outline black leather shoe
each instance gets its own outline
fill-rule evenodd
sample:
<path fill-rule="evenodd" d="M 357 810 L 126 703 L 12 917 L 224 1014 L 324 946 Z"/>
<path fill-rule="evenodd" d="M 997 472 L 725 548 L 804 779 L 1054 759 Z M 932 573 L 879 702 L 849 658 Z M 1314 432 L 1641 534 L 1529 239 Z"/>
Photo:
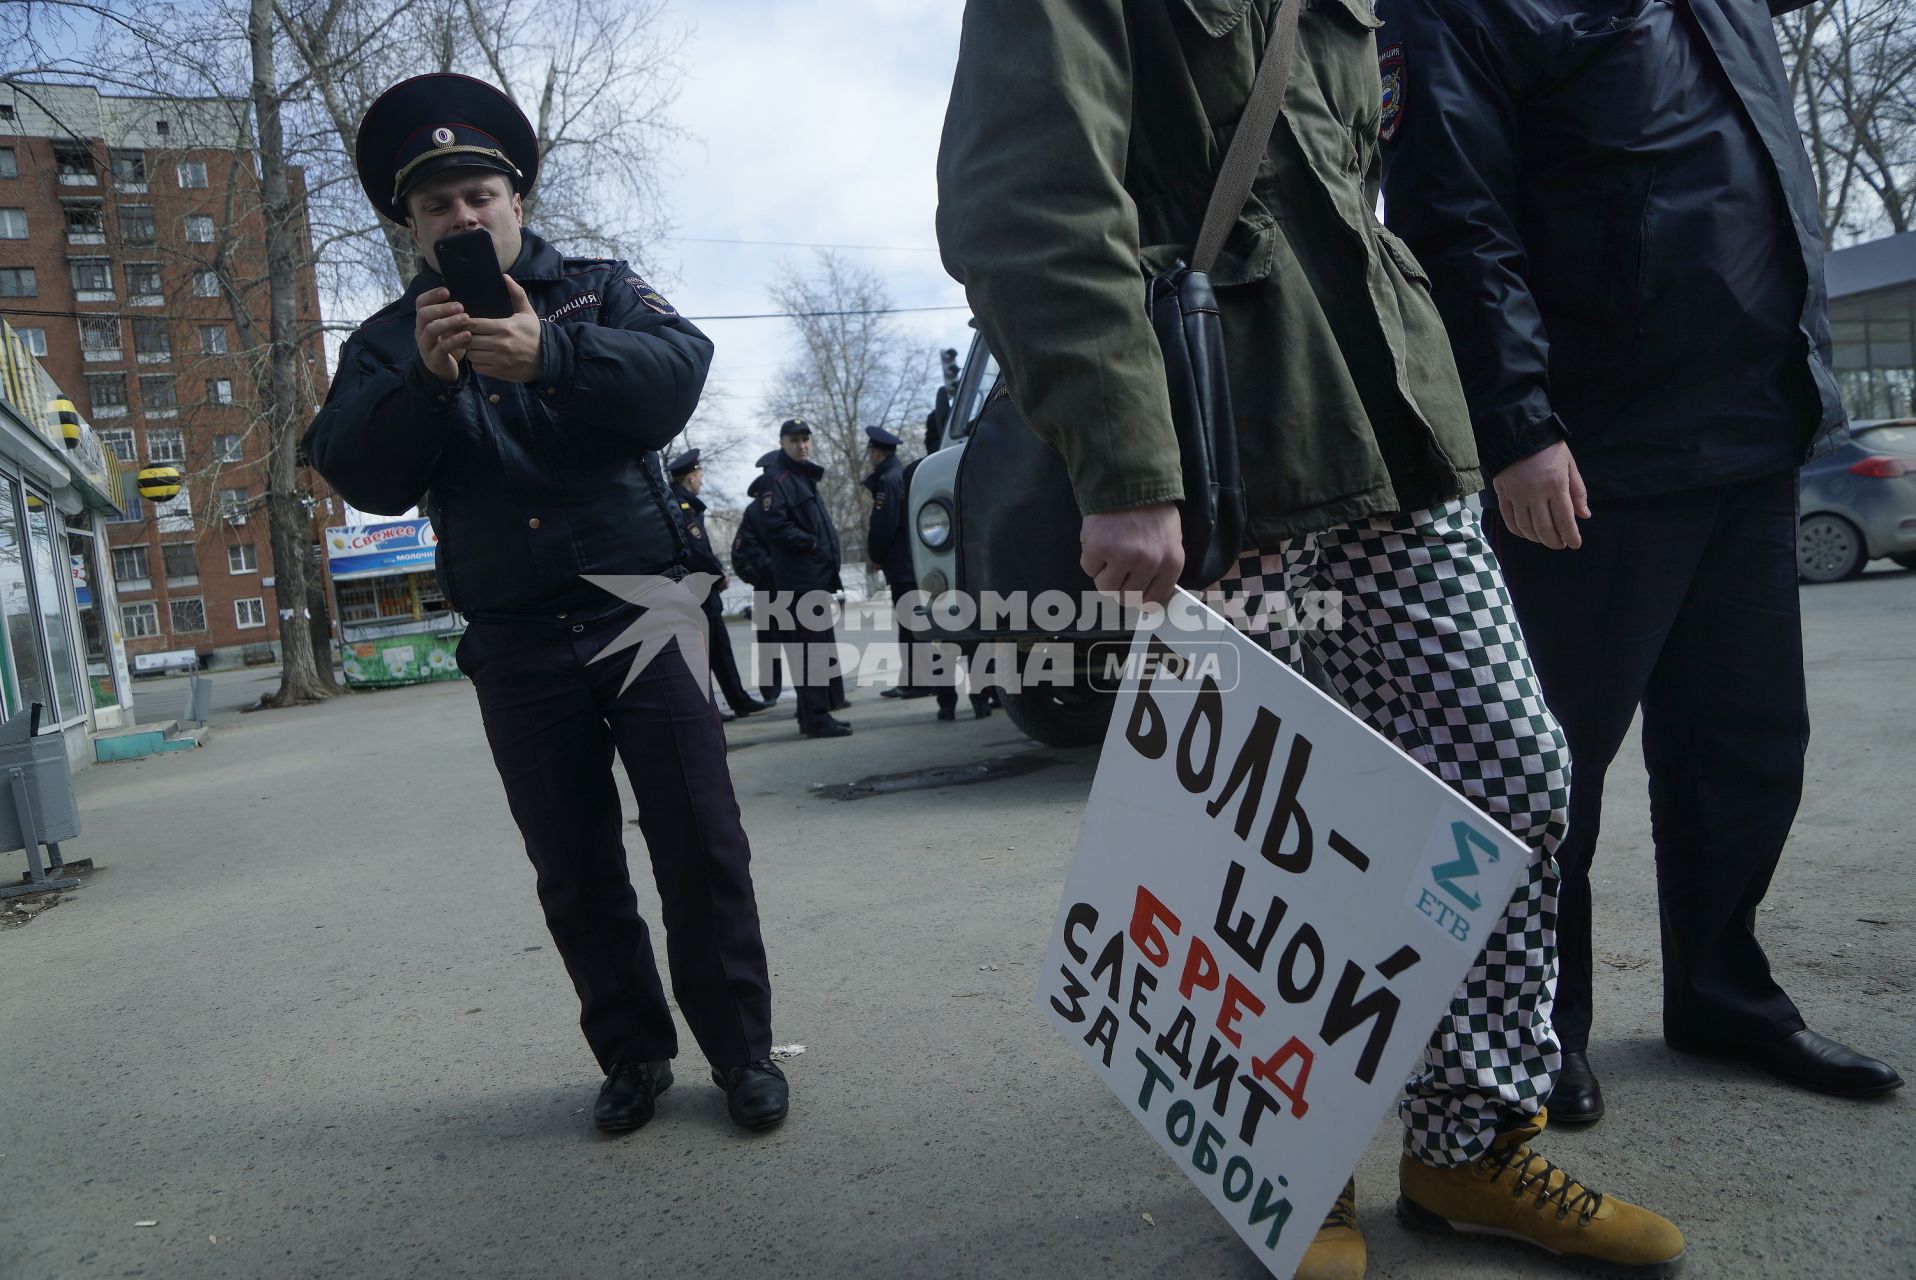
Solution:
<path fill-rule="evenodd" d="M 976 698 L 971 701 L 975 719 L 981 719 L 988 718 L 992 713 L 992 701 L 988 698 Z"/>
<path fill-rule="evenodd" d="M 595 1103 L 594 1122 L 601 1131 L 612 1133 L 627 1132 L 641 1127 L 654 1116 L 656 1098 L 671 1086 L 673 1077 L 669 1060 L 649 1063 L 616 1063 L 611 1069 Z"/>
<path fill-rule="evenodd" d="M 1600 1086 L 1585 1052 L 1566 1051 L 1562 1056 L 1562 1065 L 1547 1103 L 1550 1122 L 1554 1125 L 1562 1124 L 1577 1125 L 1594 1124 L 1605 1115 L 1605 1106 Z"/>
<path fill-rule="evenodd" d="M 836 738 L 852 735 L 853 729 L 848 723 L 828 717 L 822 723 L 804 731 L 807 738 Z"/>
<path fill-rule="evenodd" d="M 719 711 L 719 717 L 722 723 L 728 723 L 736 720 L 738 716 L 735 712 L 722 708 Z"/>
<path fill-rule="evenodd" d="M 781 1069 L 770 1059 L 762 1059 L 723 1071 L 713 1069 L 712 1081 L 727 1094 L 728 1112 L 735 1123 L 747 1129 L 765 1129 L 780 1123 L 788 1113 L 788 1083 Z"/>
<path fill-rule="evenodd" d="M 840 698 L 831 702 L 829 710 L 836 711 L 848 709 L 849 705 L 848 699 L 844 698 Z"/>
<path fill-rule="evenodd" d="M 954 721 L 956 718 L 956 710 L 955 706 L 940 706 L 937 712 L 937 719 L 943 721 Z"/>
<path fill-rule="evenodd" d="M 1869 1097 L 1887 1094 L 1904 1084 L 1897 1072 L 1886 1064 L 1805 1028 L 1785 1038 L 1749 1047 L 1746 1056 L 1777 1078 L 1802 1088 L 1842 1097 Z"/>
<path fill-rule="evenodd" d="M 741 704 L 737 703 L 729 704 L 734 715 L 741 718 L 770 709 L 773 703 L 749 699 Z"/>

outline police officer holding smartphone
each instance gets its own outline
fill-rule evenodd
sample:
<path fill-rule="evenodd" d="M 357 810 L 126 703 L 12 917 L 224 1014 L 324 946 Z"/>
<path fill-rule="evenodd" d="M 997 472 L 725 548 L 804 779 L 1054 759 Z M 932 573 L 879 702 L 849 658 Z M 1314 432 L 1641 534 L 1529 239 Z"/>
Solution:
<path fill-rule="evenodd" d="M 771 1057 L 770 984 L 743 831 L 716 711 L 675 640 L 639 659 L 596 661 L 646 610 L 587 581 L 593 574 L 674 590 L 686 550 L 657 452 L 685 427 L 703 388 L 713 344 L 622 261 L 567 258 L 521 225 L 521 198 L 537 178 L 538 150 L 529 123 L 508 97 L 470 77 L 430 74 L 397 84 L 370 107 L 358 135 L 357 170 L 375 209 L 410 230 L 427 263 L 401 298 L 368 320 L 345 344 L 327 401 L 303 441 L 312 463 L 352 506 L 389 515 L 423 504 L 439 535 L 438 569 L 448 598 L 470 623 L 456 657 L 476 689 L 490 747 L 529 856 L 549 928 L 581 1000 L 583 1033 L 606 1075 L 593 1115 L 600 1130 L 619 1133 L 646 1124 L 671 1080 L 677 1033 L 627 869 L 613 755 L 627 767 L 660 896 L 673 992 L 738 1125 L 763 1129 L 785 1118 L 788 1084 Z M 491 239 L 510 312 L 490 319 L 463 305 L 464 277 L 448 289 L 437 247 L 444 238 L 477 231 Z"/>

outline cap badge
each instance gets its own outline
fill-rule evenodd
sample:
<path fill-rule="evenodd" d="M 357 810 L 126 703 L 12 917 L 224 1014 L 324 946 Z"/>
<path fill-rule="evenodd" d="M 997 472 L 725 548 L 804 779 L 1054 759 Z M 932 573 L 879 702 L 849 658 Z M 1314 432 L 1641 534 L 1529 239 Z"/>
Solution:
<path fill-rule="evenodd" d="M 442 126 L 433 130 L 432 139 L 437 146 L 448 146 L 454 142 L 454 132 L 449 128 Z"/>

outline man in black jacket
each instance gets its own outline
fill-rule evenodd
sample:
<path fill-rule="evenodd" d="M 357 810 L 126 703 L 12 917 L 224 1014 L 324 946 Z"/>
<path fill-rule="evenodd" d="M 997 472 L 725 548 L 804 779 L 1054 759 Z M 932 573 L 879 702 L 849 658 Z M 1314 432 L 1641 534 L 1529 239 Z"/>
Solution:
<path fill-rule="evenodd" d="M 601 661 L 646 611 L 587 581 L 587 575 L 618 577 L 651 603 L 673 603 L 684 547 L 656 453 L 692 415 L 711 359 L 712 344 L 623 262 L 566 258 L 520 225 L 522 196 L 536 179 L 537 143 L 522 113 L 494 88 L 462 76 L 430 75 L 398 84 L 370 107 L 358 133 L 358 172 L 375 209 L 409 229 L 427 264 L 401 298 L 370 319 L 345 343 L 327 400 L 302 442 L 316 469 L 356 508 L 393 515 L 423 502 L 440 537 L 437 564 L 448 599 L 470 622 L 456 658 L 474 684 L 492 752 L 532 864 L 549 929 L 581 999 L 583 1032 L 607 1077 L 593 1112 L 598 1128 L 620 1132 L 644 1125 L 671 1079 L 677 1034 L 628 873 L 612 761 L 615 750 L 627 767 L 662 903 L 674 994 L 740 1126 L 766 1128 L 787 1114 L 787 1082 L 771 1058 L 770 985 L 743 832 L 715 710 L 674 639 L 634 661 Z M 471 316 L 442 283 L 435 241 L 479 228 L 489 234 L 514 310 L 505 319 Z"/>
<path fill-rule="evenodd" d="M 1595 1122 L 1605 1105 L 1587 1056 L 1592 1007 L 1591 877 L 1605 773 L 1641 705 L 1658 874 L 1664 961 L 1663 1036 L 1679 1051 L 1748 1057 L 1791 1084 L 1850 1097 L 1888 1092 L 1902 1082 L 1888 1066 L 1811 1032 L 1771 974 L 1753 925 L 1799 803 L 1808 726 L 1794 557 L 1796 468 L 1842 442 L 1846 424 L 1831 366 L 1819 209 L 1770 19 L 1763 0 L 1591 3 L 1575 0 L 1380 0 L 1387 219 L 1421 258 L 1452 337 L 1491 494 L 1487 519 L 1546 698 L 1568 736 L 1574 775 L 1567 835 L 1561 847 L 1560 978 L 1554 1016 L 1566 1060 L 1549 1105 L 1553 1120 Z"/>
<path fill-rule="evenodd" d="M 923 670 L 928 661 L 928 644 L 914 642 L 915 634 L 906 627 L 900 607 L 901 599 L 917 587 L 906 515 L 907 498 L 906 469 L 896 458 L 901 439 L 883 427 L 867 427 L 867 459 L 874 469 L 861 482 L 871 495 L 872 505 L 867 519 L 867 559 L 883 572 L 891 594 L 897 627 L 901 667 L 897 684 L 880 695 L 906 699 L 927 697 L 939 692 L 941 708 L 946 701 Z M 955 706 L 955 689 L 950 695 Z"/>
<path fill-rule="evenodd" d="M 767 704 L 752 698 L 743 686 L 724 617 L 721 594 L 730 581 L 716 548 L 711 545 L 703 516 L 708 506 L 699 496 L 704 478 L 698 448 L 681 453 L 666 465 L 681 523 L 687 539 L 686 567 L 711 575 L 717 580 L 701 602 L 707 621 L 708 652 L 711 674 L 734 716 L 744 716 L 767 709 Z"/>
<path fill-rule="evenodd" d="M 753 616 L 756 654 L 760 679 L 759 692 L 767 704 L 778 701 L 783 686 L 782 663 L 770 611 L 764 604 L 777 590 L 764 523 L 764 510 L 759 500 L 772 481 L 769 469 L 776 464 L 781 452 L 775 448 L 761 456 L 754 464 L 761 470 L 747 488 L 747 502 L 742 512 L 732 546 L 732 564 L 739 577 L 754 588 Z"/>
<path fill-rule="evenodd" d="M 812 429 L 802 419 L 791 419 L 780 425 L 780 452 L 767 472 L 769 480 L 759 491 L 758 504 L 782 609 L 775 608 L 777 638 L 785 646 L 797 699 L 799 728 L 809 738 L 847 737 L 852 726 L 833 717 L 836 639 L 830 613 L 834 594 L 841 589 L 839 535 L 817 489 L 824 469 L 810 460 Z"/>

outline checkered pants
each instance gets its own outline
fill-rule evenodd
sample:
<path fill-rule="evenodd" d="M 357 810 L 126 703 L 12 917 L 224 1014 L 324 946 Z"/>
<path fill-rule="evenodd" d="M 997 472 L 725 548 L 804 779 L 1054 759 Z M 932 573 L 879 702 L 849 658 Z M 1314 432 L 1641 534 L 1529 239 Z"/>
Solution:
<path fill-rule="evenodd" d="M 1502 919 L 1441 1020 L 1399 1103 L 1410 1155 L 1440 1168 L 1468 1163 L 1485 1154 L 1499 1131 L 1538 1112 L 1550 1092 L 1561 1058 L 1550 1018 L 1556 977 L 1556 848 L 1563 834 L 1569 791 L 1569 756 L 1564 737 L 1542 698 L 1498 565 L 1470 508 L 1456 502 L 1414 513 L 1372 517 L 1301 537 L 1276 554 L 1250 549 L 1205 598 L 1241 629 L 1300 671 L 1308 655 L 1346 706 L 1530 846 L 1535 858 Z"/>

